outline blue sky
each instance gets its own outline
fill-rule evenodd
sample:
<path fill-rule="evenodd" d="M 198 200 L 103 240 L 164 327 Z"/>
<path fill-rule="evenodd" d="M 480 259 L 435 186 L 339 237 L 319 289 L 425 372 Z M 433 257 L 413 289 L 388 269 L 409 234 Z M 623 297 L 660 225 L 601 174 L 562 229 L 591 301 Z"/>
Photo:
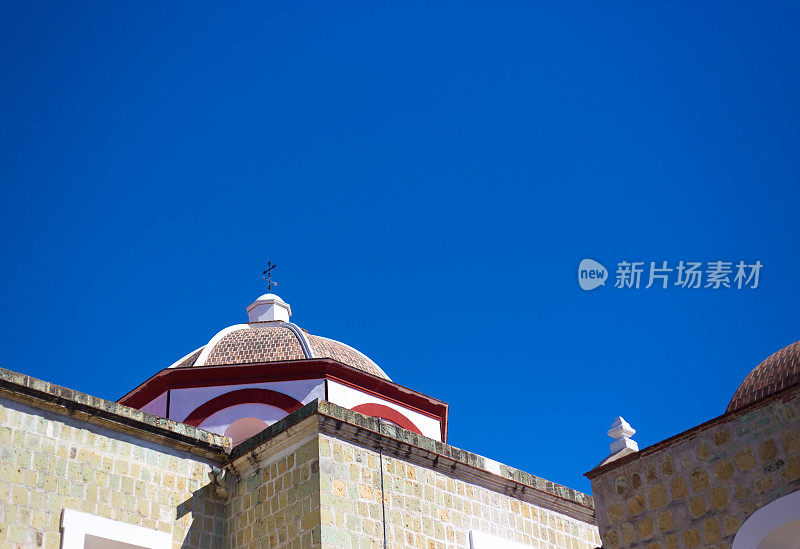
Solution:
<path fill-rule="evenodd" d="M 762 358 L 800 338 L 798 233 L 800 121 L 798 3 L 393 3 L 43 3 L 5 3 L 0 21 L 0 134 L 1 366 L 113 400 L 226 327 L 246 319 L 245 307 L 264 290 L 259 274 L 267 257 L 278 264 L 278 293 L 293 306 L 293 320 L 311 332 L 346 341 L 371 356 L 397 382 L 450 402 L 450 442 L 579 490 L 591 490 L 583 474 L 608 455 L 606 431 L 617 414 L 638 428 L 637 442 L 647 446 L 722 413 L 740 381 Z M 617 261 L 761 261 L 764 267 L 756 290 L 614 289 L 611 284 L 587 293 L 577 285 L 577 264 L 587 256 L 613 270 Z"/>

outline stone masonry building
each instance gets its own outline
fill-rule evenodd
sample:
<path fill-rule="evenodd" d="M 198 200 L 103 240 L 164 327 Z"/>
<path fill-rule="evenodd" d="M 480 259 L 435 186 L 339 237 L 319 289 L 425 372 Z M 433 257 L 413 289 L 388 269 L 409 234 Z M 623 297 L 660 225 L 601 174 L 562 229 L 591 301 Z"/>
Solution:
<path fill-rule="evenodd" d="M 642 450 L 628 438 L 635 432 L 620 418 L 609 433 L 616 439 L 610 456 L 586 475 L 591 481 L 597 509 L 597 518 L 604 546 L 610 549 L 640 547 L 663 549 L 720 547 L 739 549 L 795 549 L 800 547 L 800 341 L 772 355 L 756 367 L 740 385 L 723 415 Z"/>
<path fill-rule="evenodd" d="M 447 404 L 393 382 L 373 360 L 343 343 L 311 334 L 289 321 L 290 305 L 269 293 L 248 307 L 248 322 L 223 329 L 204 345 L 154 375 L 117 402 L 107 401 L 0 368 L 0 549 L 39 547 L 68 549 L 269 548 L 340 548 L 513 549 L 526 547 L 591 549 L 601 544 L 591 497 L 447 444 Z"/>

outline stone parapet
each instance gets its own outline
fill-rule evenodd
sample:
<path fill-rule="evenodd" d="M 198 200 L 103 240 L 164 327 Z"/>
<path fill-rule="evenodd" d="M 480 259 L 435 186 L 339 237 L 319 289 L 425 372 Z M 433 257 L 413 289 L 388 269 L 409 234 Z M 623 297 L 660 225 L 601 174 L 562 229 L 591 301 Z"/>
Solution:
<path fill-rule="evenodd" d="M 224 463 L 231 448 L 231 439 L 174 420 L 170 420 L 110 401 L 46 382 L 23 374 L 0 368 L 0 396 L 24 403 L 62 415 L 71 416 L 89 423 L 103 426 L 113 430 L 134 435 L 140 438 L 206 457 Z"/>
<path fill-rule="evenodd" d="M 279 421 L 232 450 L 231 459 L 234 464 L 244 456 L 257 450 L 261 444 L 278 436 L 283 436 L 295 426 L 314 415 L 319 433 L 330 435 L 367 447 L 381 450 L 386 455 L 401 458 L 409 462 L 447 475 L 571 517 L 594 524 L 594 513 L 593 500 L 591 496 L 516 469 L 481 456 L 406 430 L 375 418 L 369 417 L 325 401 L 314 401 Z"/>

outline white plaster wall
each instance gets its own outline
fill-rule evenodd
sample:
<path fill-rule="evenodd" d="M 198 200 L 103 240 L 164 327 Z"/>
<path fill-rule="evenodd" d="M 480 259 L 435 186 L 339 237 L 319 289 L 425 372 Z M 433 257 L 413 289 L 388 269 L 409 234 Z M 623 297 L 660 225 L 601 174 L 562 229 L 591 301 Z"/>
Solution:
<path fill-rule="evenodd" d="M 333 403 L 351 409 L 357 405 L 369 403 L 381 404 L 396 410 L 401 413 L 413 422 L 419 429 L 423 435 L 441 442 L 441 430 L 440 421 L 406 408 L 394 403 L 333 381 L 328 380 L 328 400 Z"/>
<path fill-rule="evenodd" d="M 168 393 L 164 392 L 153 400 L 141 408 L 142 411 L 156 415 L 162 417 L 166 417 L 166 410 L 167 394 Z"/>
<path fill-rule="evenodd" d="M 483 532 L 473 530 L 469 532 L 470 549 L 531 549 L 531 546 L 521 544 L 508 540 Z"/>
<path fill-rule="evenodd" d="M 246 384 L 180 389 L 171 390 L 170 403 L 170 418 L 181 422 L 195 409 L 202 404 L 220 395 L 236 390 L 250 388 L 265 388 L 288 395 L 305 404 L 317 399 L 325 399 L 324 381 L 320 379 L 303 380 Z"/>
<path fill-rule="evenodd" d="M 746 520 L 738 532 L 732 544 L 732 549 L 792 549 L 800 547 L 800 507 L 800 491 L 796 491 L 780 498 L 759 509 Z"/>
<path fill-rule="evenodd" d="M 226 429 L 235 421 L 242 418 L 254 418 L 259 419 L 270 425 L 288 415 L 284 410 L 273 406 L 262 404 L 239 404 L 224 409 L 209 416 L 199 427 L 217 434 L 224 435 Z"/>
<path fill-rule="evenodd" d="M 61 522 L 63 531 L 61 549 L 125 549 L 134 548 L 169 549 L 172 545 L 172 536 L 168 533 L 163 532 L 69 509 L 64 509 Z"/>

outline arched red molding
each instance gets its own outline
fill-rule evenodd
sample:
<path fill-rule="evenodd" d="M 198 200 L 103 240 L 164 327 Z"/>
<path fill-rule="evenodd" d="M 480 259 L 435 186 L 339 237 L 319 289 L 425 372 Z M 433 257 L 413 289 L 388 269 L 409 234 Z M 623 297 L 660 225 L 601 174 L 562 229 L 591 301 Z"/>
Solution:
<path fill-rule="evenodd" d="M 216 397 L 199 406 L 184 419 L 183 423 L 197 427 L 210 416 L 219 411 L 238 404 L 265 404 L 279 408 L 289 413 L 293 412 L 303 406 L 301 402 L 288 395 L 268 389 L 258 388 L 250 388 L 232 391 Z"/>
<path fill-rule="evenodd" d="M 359 413 L 373 417 L 385 419 L 394 423 L 402 428 L 413 432 L 422 435 L 418 427 L 408 418 L 397 410 L 381 404 L 373 403 L 365 403 L 353 407 L 352 410 Z"/>

